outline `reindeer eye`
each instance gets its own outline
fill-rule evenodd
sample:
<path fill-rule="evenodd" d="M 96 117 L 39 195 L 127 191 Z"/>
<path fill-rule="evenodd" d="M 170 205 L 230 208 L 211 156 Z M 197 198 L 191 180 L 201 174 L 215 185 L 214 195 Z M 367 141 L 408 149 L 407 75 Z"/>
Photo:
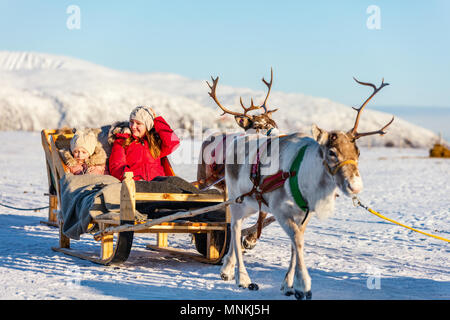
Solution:
<path fill-rule="evenodd" d="M 329 156 L 333 158 L 337 158 L 337 156 L 336 152 L 332 151 L 334 150 L 329 150 L 328 153 Z"/>

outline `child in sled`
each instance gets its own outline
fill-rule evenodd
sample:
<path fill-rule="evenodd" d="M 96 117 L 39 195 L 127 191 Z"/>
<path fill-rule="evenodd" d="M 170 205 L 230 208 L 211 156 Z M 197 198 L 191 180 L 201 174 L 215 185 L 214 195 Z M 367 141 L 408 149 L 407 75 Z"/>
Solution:
<path fill-rule="evenodd" d="M 71 173 L 76 175 L 91 174 L 95 174 L 100 175 L 109 174 L 106 163 L 107 157 L 103 148 L 97 146 L 98 142 L 96 134 L 92 130 L 88 129 L 84 131 L 77 131 L 70 142 L 70 152 L 65 149 L 62 153 L 63 159 L 68 168 Z"/>
<path fill-rule="evenodd" d="M 130 113 L 127 133 L 116 133 L 109 161 L 110 174 L 122 181 L 124 178 L 124 172 L 133 172 L 134 175 L 133 180 L 141 180 L 150 181 L 159 176 L 166 176 L 168 164 L 165 157 L 172 153 L 180 144 L 180 140 L 162 116 L 157 116 L 152 108 L 145 106 L 138 106 Z"/>

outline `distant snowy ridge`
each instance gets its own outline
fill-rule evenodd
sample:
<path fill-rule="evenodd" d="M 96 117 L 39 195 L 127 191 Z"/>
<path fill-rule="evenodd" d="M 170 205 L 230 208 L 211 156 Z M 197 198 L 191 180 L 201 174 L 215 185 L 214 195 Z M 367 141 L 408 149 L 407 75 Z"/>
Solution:
<path fill-rule="evenodd" d="M 104 68 L 89 62 L 73 58 L 62 56 L 29 52 L 20 52 L 0 51 L 0 70 L 25 70 L 48 69 L 64 69 L 68 70 L 94 68 L 95 67 Z"/>
<path fill-rule="evenodd" d="M 44 128 L 73 127 L 97 127 L 120 120 L 126 120 L 132 108 L 138 105 L 147 105 L 154 106 L 157 112 L 163 115 L 174 128 L 187 129 L 191 131 L 195 124 L 202 126 L 203 130 L 210 128 L 229 129 L 238 129 L 231 116 L 220 117 L 221 112 L 208 95 L 208 88 L 203 80 L 193 80 L 175 74 L 155 73 L 134 73 L 114 70 L 85 61 L 68 57 L 37 53 L 0 51 L 0 130 L 40 131 Z M 270 108 L 280 108 L 273 116 L 283 133 L 298 131 L 310 133 L 311 124 L 315 123 L 324 129 L 349 130 L 353 125 L 356 113 L 352 108 L 327 99 L 277 91 L 272 91 L 268 103 Z M 360 138 L 359 145 L 386 145 L 404 147 L 429 147 L 438 140 L 437 135 L 428 130 L 396 118 L 385 136 L 373 136 Z M 223 104 L 234 110 L 240 110 L 239 96 L 247 105 L 252 97 L 256 103 L 265 98 L 265 91 L 255 91 L 250 89 L 230 87 L 219 83 L 217 93 Z M 371 110 L 369 105 L 363 114 L 358 128 L 359 132 L 378 130 L 391 119 L 391 115 Z"/>

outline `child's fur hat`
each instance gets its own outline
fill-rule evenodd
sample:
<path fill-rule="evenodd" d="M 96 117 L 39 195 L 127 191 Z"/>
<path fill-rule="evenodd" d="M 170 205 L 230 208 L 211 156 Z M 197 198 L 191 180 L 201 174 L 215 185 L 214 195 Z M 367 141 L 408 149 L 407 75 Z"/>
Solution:
<path fill-rule="evenodd" d="M 80 147 L 82 147 L 88 152 L 90 157 L 94 153 L 96 145 L 97 145 L 97 138 L 93 132 L 89 130 L 90 131 L 81 131 L 77 130 L 71 141 L 70 146 L 70 148 L 72 152 L 76 149 Z"/>

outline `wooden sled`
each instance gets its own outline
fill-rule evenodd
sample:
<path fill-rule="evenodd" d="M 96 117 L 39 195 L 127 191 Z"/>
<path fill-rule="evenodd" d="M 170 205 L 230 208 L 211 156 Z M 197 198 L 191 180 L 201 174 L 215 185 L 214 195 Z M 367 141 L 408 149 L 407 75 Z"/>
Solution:
<path fill-rule="evenodd" d="M 67 168 L 64 164 L 58 151 L 60 147 L 74 136 L 69 132 L 61 132 L 57 130 L 42 130 L 42 142 L 46 159 L 49 187 L 50 206 L 48 220 L 41 223 L 59 227 L 59 246 L 51 248 L 55 251 L 104 265 L 119 264 L 127 260 L 131 250 L 134 236 L 141 233 L 157 233 L 156 244 L 146 246 L 150 249 L 188 257 L 205 263 L 216 264 L 220 263 L 228 248 L 230 232 L 229 228 L 230 216 L 226 203 L 227 193 L 210 194 L 200 193 L 196 194 L 180 193 L 137 193 L 132 173 L 126 173 L 121 187 L 120 210 L 120 220 L 109 220 L 93 219 L 90 224 L 98 229 L 94 239 L 100 243 L 100 250 L 96 254 L 70 249 L 70 239 L 62 233 L 64 221 L 58 216 L 61 198 L 59 181 L 66 172 Z M 204 211 L 216 207 L 221 207 L 225 209 L 226 213 L 223 221 L 209 222 L 191 222 L 174 217 L 172 221 L 167 221 L 146 227 L 151 220 L 140 221 L 136 220 L 136 201 L 150 202 L 155 201 L 176 201 L 183 205 L 194 202 L 202 207 Z M 198 253 L 176 249 L 168 247 L 168 233 L 189 233 L 194 235 L 195 245 Z M 122 225 L 132 229 L 136 227 L 140 230 L 122 231 L 113 231 Z M 112 229 L 112 232 L 105 232 Z"/>

